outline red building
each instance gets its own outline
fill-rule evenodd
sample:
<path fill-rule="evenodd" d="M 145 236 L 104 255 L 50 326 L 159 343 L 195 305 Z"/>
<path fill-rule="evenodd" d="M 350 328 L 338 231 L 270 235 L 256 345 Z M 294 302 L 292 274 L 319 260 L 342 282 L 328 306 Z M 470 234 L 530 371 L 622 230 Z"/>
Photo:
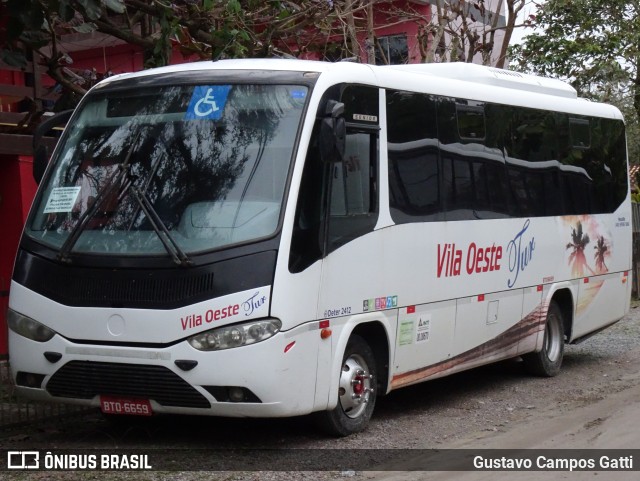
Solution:
<path fill-rule="evenodd" d="M 0 360 L 7 351 L 7 331 L 4 317 L 7 309 L 10 284 L 14 258 L 23 226 L 36 190 L 36 185 L 32 176 L 31 135 L 17 133 L 24 129 L 17 126 L 29 113 L 18 113 L 23 107 L 22 98 L 34 95 L 34 87 L 25 85 L 25 79 L 33 76 L 28 72 L 10 70 L 5 66 L 0 72 L 0 216 L 2 223 L 0 230 Z"/>

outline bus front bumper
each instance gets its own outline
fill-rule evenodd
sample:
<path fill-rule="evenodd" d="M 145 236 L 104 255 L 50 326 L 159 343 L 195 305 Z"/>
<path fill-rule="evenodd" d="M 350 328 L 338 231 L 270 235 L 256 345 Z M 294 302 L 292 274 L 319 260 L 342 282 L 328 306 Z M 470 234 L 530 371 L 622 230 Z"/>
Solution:
<path fill-rule="evenodd" d="M 322 342 L 317 331 L 304 324 L 259 343 L 227 350 L 204 352 L 196 350 L 185 341 L 164 348 L 105 345 L 76 343 L 57 335 L 47 342 L 35 342 L 9 330 L 10 364 L 17 394 L 32 399 L 99 407 L 103 398 L 149 402 L 154 413 L 171 413 L 209 415 L 235 417 L 278 417 L 308 414 L 313 410 L 316 385 L 318 343 Z"/>

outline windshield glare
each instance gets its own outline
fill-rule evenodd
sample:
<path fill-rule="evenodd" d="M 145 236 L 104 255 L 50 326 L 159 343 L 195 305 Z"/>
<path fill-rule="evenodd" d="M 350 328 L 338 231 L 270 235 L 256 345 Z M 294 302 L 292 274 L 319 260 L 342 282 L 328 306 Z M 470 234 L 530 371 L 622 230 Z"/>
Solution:
<path fill-rule="evenodd" d="M 307 87 L 294 85 L 244 85 L 177 86 L 93 95 L 67 128 L 68 132 L 28 225 L 27 234 L 53 247 L 60 248 L 66 241 L 70 251 L 115 254 L 167 254 L 159 232 L 167 230 L 171 241 L 188 254 L 272 235 L 276 231 L 295 139 L 307 94 Z"/>

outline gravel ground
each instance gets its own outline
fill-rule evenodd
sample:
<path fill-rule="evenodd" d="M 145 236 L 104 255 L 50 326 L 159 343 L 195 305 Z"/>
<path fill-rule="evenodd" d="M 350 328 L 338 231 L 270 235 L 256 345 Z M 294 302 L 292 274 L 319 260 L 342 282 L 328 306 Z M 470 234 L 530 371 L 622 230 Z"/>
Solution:
<path fill-rule="evenodd" d="M 74 420 L 26 427 L 21 431 L 0 435 L 0 449 L 80 449 L 91 448 L 123 450 L 181 448 L 194 451 L 190 457 L 195 465 L 208 454 L 197 449 L 265 448 L 270 449 L 312 449 L 329 458 L 334 450 L 359 456 L 357 449 L 434 449 L 461 446 L 483 448 L 482 442 L 472 443 L 483 436 L 517 432 L 518 425 L 540 417 L 568 413 L 640 384 L 640 304 L 636 303 L 629 314 L 617 324 L 579 345 L 566 347 L 563 369 L 559 376 L 549 379 L 530 377 L 525 374 L 521 363 L 515 359 L 399 390 L 379 399 L 370 426 L 365 432 L 342 439 L 327 438 L 318 432 L 309 418 L 254 420 L 166 416 L 133 424 L 113 424 L 95 413 Z M 228 481 L 317 479 L 322 480 L 351 478 L 363 480 L 375 477 L 373 472 L 347 470 L 342 471 L 288 472 L 275 471 L 207 472 L 61 472 L 1 473 L 9 479 L 38 479 L 42 480 L 97 479 L 106 481 L 123 479 L 188 481 L 206 479 Z"/>

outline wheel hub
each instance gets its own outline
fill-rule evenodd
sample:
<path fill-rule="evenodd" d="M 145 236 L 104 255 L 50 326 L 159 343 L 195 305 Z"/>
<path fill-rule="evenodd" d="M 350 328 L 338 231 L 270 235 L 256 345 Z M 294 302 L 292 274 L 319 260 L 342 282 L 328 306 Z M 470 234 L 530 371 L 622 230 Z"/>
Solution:
<path fill-rule="evenodd" d="M 369 373 L 368 366 L 362 357 L 354 354 L 345 361 L 342 371 L 340 380 L 339 401 L 346 415 L 351 418 L 355 418 L 361 415 L 365 411 L 370 395 L 374 390 L 372 386 L 373 382 L 373 375 Z"/>
<path fill-rule="evenodd" d="M 544 338 L 544 350 L 549 360 L 553 362 L 557 360 L 561 352 L 562 334 L 560 330 L 559 324 L 554 322 L 548 322 L 547 327 Z"/>

